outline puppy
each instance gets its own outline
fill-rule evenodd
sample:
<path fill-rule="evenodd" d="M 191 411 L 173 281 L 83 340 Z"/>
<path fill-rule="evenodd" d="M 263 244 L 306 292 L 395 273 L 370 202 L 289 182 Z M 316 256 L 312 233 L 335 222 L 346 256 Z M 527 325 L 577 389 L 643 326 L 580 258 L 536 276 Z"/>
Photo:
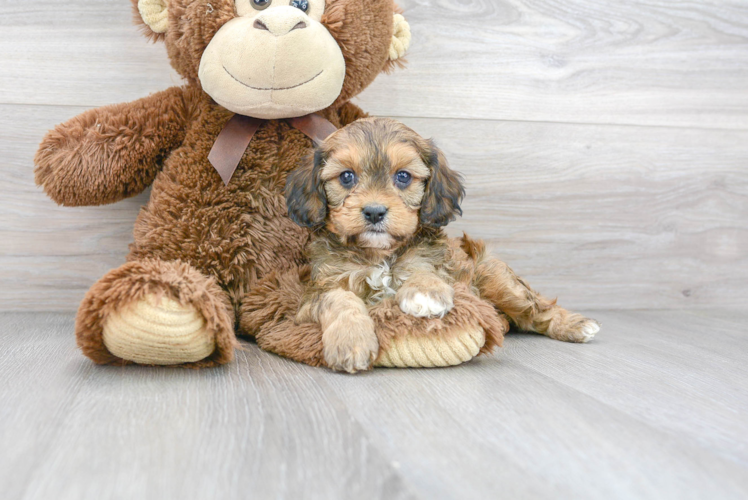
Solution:
<path fill-rule="evenodd" d="M 404 313 L 419 317 L 442 317 L 453 308 L 455 273 L 455 243 L 446 238 L 442 228 L 462 213 L 460 204 L 465 194 L 460 175 L 450 169 L 442 152 L 430 140 L 426 140 L 404 125 L 391 119 L 369 118 L 356 121 L 332 134 L 301 167 L 289 175 L 285 191 L 289 216 L 295 223 L 313 230 L 309 253 L 312 272 L 296 318 L 296 322 L 315 322 L 321 325 L 324 358 L 330 368 L 352 372 L 368 369 L 377 356 L 379 346 L 368 307 L 384 299 L 394 298 Z M 596 322 L 568 312 L 533 291 L 502 262 L 484 254 L 481 244 L 466 240 L 480 250 L 474 252 L 475 267 L 470 283 L 481 297 L 491 302 L 522 330 L 540 332 L 562 340 L 584 342 L 600 330 Z"/>

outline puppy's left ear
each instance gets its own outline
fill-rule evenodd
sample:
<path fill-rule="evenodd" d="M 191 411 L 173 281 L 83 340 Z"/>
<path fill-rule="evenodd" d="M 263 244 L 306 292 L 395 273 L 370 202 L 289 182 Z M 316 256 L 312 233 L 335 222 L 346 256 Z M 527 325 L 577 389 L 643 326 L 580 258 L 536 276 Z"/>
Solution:
<path fill-rule="evenodd" d="M 428 180 L 420 211 L 420 219 L 422 224 L 433 227 L 439 227 L 444 226 L 455 219 L 457 215 L 463 215 L 460 205 L 465 195 L 465 190 L 462 183 L 462 176 L 458 173 L 449 168 L 445 156 L 430 139 L 422 152 L 423 159 L 431 171 L 431 176 Z"/>
<path fill-rule="evenodd" d="M 325 159 L 322 150 L 316 149 L 313 155 L 309 155 L 301 166 L 289 174 L 285 188 L 285 194 L 289 217 L 297 224 L 303 227 L 314 228 L 321 226 L 324 222 L 327 215 L 327 200 L 323 184 L 320 178 L 320 171 Z"/>

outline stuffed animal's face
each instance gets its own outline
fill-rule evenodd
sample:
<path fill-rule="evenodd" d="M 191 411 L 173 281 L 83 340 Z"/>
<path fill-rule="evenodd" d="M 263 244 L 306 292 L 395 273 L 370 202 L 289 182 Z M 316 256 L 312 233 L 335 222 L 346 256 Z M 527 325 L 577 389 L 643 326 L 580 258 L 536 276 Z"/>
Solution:
<path fill-rule="evenodd" d="M 386 70 L 402 55 L 410 40 L 409 29 L 391 0 L 132 0 L 153 36 L 164 39 L 174 67 L 187 79 L 198 84 L 219 104 L 235 113 L 266 119 L 276 119 L 300 116 L 346 102 L 369 84 L 379 72 Z"/>
<path fill-rule="evenodd" d="M 431 142 L 422 138 L 405 125 L 390 119 L 372 118 L 356 121 L 329 137 L 306 164 L 292 173 L 287 182 L 286 195 L 290 216 L 297 223 L 311 227 L 323 225 L 346 245 L 387 250 L 397 248 L 415 234 L 420 225 L 441 226 L 452 220 L 460 211 L 459 203 L 464 193 L 459 175 L 448 167 L 441 152 Z"/>
<path fill-rule="evenodd" d="M 325 7 L 324 0 L 292 0 L 290 5 L 284 0 L 235 0 L 239 15 L 221 27 L 204 51 L 199 68 L 199 77 L 204 90 L 223 106 L 241 114 L 262 118 L 279 118 L 309 113 L 327 107 L 336 100 L 341 91 L 345 76 L 345 62 L 340 48 L 330 33 L 320 22 Z"/>

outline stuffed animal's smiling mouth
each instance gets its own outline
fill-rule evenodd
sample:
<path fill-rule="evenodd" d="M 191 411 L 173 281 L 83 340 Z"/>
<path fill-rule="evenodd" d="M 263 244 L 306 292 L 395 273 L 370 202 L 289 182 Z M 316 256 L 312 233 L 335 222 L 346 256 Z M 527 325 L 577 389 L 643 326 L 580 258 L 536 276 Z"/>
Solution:
<path fill-rule="evenodd" d="M 224 71 L 233 79 L 242 85 L 249 88 L 254 89 L 252 90 L 269 91 L 288 90 L 300 87 L 314 80 L 322 74 L 324 70 L 321 71 L 314 76 L 308 80 L 298 84 L 292 86 L 276 88 L 277 87 L 255 87 L 247 84 L 243 82 L 237 78 L 224 66 L 223 67 Z"/>

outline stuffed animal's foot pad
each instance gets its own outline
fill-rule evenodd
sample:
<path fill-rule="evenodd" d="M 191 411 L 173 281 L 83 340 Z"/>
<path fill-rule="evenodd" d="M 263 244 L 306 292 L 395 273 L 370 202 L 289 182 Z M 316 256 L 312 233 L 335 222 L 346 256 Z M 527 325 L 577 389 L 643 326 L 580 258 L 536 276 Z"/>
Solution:
<path fill-rule="evenodd" d="M 182 305 L 167 296 L 148 295 L 142 299 L 117 310 L 107 316 L 103 325 L 102 335 L 105 346 L 112 354 L 126 360 L 142 364 L 173 365 L 199 361 L 211 355 L 216 348 L 214 335 L 209 332 L 204 318 L 198 310 L 187 305 Z"/>
<path fill-rule="evenodd" d="M 450 311 L 454 306 L 454 291 L 448 284 L 442 284 L 444 285 L 432 290 L 422 290 L 415 288 L 402 289 L 398 295 L 397 299 L 401 310 L 406 314 L 417 317 L 442 317 Z"/>
<path fill-rule="evenodd" d="M 375 363 L 375 366 L 395 368 L 416 367 L 439 367 L 454 366 L 469 361 L 478 355 L 486 340 L 484 328 L 477 326 L 463 328 L 444 338 L 436 338 L 431 335 L 405 335 L 393 338 L 388 347 L 383 349 Z"/>
<path fill-rule="evenodd" d="M 334 370 L 352 373 L 369 369 L 378 355 L 379 346 L 373 323 L 368 316 L 353 315 L 353 317 L 340 317 L 329 325 L 323 333 L 322 341 L 323 345 L 323 355 L 327 366 Z"/>

